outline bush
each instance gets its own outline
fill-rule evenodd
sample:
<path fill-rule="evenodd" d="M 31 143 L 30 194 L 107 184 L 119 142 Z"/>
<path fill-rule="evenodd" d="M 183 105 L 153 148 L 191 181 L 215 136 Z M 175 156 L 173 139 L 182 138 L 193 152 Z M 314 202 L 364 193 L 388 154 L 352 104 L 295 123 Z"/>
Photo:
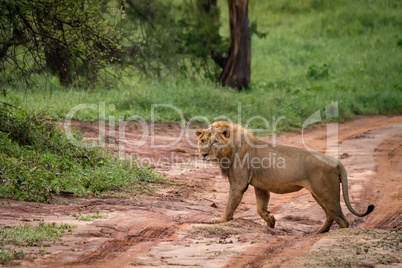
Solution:
<path fill-rule="evenodd" d="M 83 148 L 77 147 L 70 143 L 65 134 L 56 125 L 46 118 L 45 114 L 36 115 L 27 113 L 20 109 L 3 104 L 0 108 L 0 147 L 2 148 L 0 156 L 0 196 L 25 201 L 45 202 L 52 198 L 52 194 L 67 192 L 77 196 L 83 196 L 91 194 L 96 195 L 103 192 L 131 185 L 133 190 L 149 182 L 159 181 L 163 178 L 149 169 L 131 165 L 129 161 L 118 161 L 111 153 L 98 148 Z M 76 133 L 76 139 L 81 140 Z"/>

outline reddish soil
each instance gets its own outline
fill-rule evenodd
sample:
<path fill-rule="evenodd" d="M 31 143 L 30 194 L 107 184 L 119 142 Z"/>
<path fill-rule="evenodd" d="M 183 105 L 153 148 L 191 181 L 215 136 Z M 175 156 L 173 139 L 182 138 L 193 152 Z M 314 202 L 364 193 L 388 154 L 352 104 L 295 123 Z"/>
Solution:
<path fill-rule="evenodd" d="M 353 120 L 339 124 L 338 143 L 327 144 L 327 125 L 323 124 L 305 131 L 304 136 L 307 145 L 315 150 L 329 154 L 338 154 L 348 171 L 350 200 L 357 211 L 365 211 L 369 204 L 376 204 L 375 210 L 367 217 L 357 218 L 348 211 L 342 199 L 342 208 L 350 223 L 350 229 L 339 229 L 336 223 L 327 234 L 315 234 L 325 219 L 324 213 L 307 190 L 283 195 L 272 194 L 269 207 L 276 219 L 276 229 L 267 228 L 265 222 L 257 215 L 253 187 L 249 188 L 235 214 L 234 220 L 223 224 L 210 224 L 211 220 L 223 213 L 227 200 L 229 183 L 219 175 L 218 167 L 198 160 L 195 156 L 196 148 L 191 144 L 197 142 L 192 130 L 188 130 L 179 142 L 167 148 L 153 148 L 151 137 L 143 134 L 152 129 L 145 130 L 134 124 L 127 126 L 125 139 L 107 127 L 99 132 L 99 125 L 73 122 L 74 126 L 85 133 L 85 140 L 102 138 L 111 149 L 125 148 L 125 155 L 136 155 L 138 163 L 148 163 L 157 172 L 163 173 L 172 181 L 152 194 L 135 195 L 124 198 L 55 198 L 55 204 L 39 204 L 0 199 L 0 227 L 13 226 L 40 221 L 73 224 L 77 226 L 72 235 L 64 236 L 60 241 L 44 243 L 45 250 L 39 251 L 37 247 L 21 249 L 26 253 L 26 258 L 6 264 L 11 266 L 60 267 L 110 267 L 149 266 L 256 267 L 380 267 L 402 267 L 402 117 L 357 117 Z M 159 124 L 155 126 L 155 145 L 169 144 L 179 136 L 181 129 L 177 124 Z M 282 133 L 276 138 L 278 143 L 303 148 L 301 132 Z M 106 219 L 96 219 L 90 222 L 77 220 L 72 214 L 88 214 L 96 211 L 109 215 Z M 143 146 L 137 148 L 132 143 L 140 141 L 142 137 L 148 138 Z M 272 141 L 271 137 L 260 137 L 265 140 Z"/>

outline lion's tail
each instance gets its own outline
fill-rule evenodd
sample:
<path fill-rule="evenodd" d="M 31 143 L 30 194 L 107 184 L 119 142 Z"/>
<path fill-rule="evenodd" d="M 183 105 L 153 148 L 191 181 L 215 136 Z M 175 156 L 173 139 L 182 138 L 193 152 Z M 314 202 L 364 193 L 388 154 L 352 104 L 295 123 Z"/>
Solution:
<path fill-rule="evenodd" d="M 374 205 L 369 205 L 367 210 L 366 212 L 361 214 L 356 212 L 352 207 L 350 203 L 348 189 L 348 184 L 347 175 L 346 171 L 344 167 L 340 162 L 338 165 L 338 168 L 340 172 L 340 178 L 342 185 L 342 189 L 344 200 L 348 209 L 355 215 L 359 217 L 363 217 L 371 213 L 374 209 Z"/>

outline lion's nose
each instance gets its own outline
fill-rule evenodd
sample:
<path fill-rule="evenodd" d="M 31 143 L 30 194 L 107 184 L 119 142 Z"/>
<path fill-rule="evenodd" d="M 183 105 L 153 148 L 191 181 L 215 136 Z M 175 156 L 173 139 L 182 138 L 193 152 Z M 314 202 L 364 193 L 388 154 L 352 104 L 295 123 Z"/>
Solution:
<path fill-rule="evenodd" d="M 203 157 L 205 160 L 205 158 L 208 154 L 209 153 L 205 153 L 200 155 L 204 156 Z"/>

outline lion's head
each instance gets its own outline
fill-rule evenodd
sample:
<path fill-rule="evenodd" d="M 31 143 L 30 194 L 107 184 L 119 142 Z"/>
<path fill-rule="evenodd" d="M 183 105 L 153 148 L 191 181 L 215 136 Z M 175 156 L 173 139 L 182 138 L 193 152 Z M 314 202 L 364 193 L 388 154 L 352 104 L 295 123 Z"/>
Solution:
<path fill-rule="evenodd" d="M 196 134 L 198 137 L 198 145 L 199 155 L 203 160 L 207 160 L 211 161 L 218 160 L 218 161 L 224 158 L 230 158 L 233 152 L 234 144 L 236 144 L 236 135 L 238 127 L 235 125 L 228 122 L 222 121 L 218 121 L 208 126 L 210 127 L 206 129 L 196 128 Z"/>

